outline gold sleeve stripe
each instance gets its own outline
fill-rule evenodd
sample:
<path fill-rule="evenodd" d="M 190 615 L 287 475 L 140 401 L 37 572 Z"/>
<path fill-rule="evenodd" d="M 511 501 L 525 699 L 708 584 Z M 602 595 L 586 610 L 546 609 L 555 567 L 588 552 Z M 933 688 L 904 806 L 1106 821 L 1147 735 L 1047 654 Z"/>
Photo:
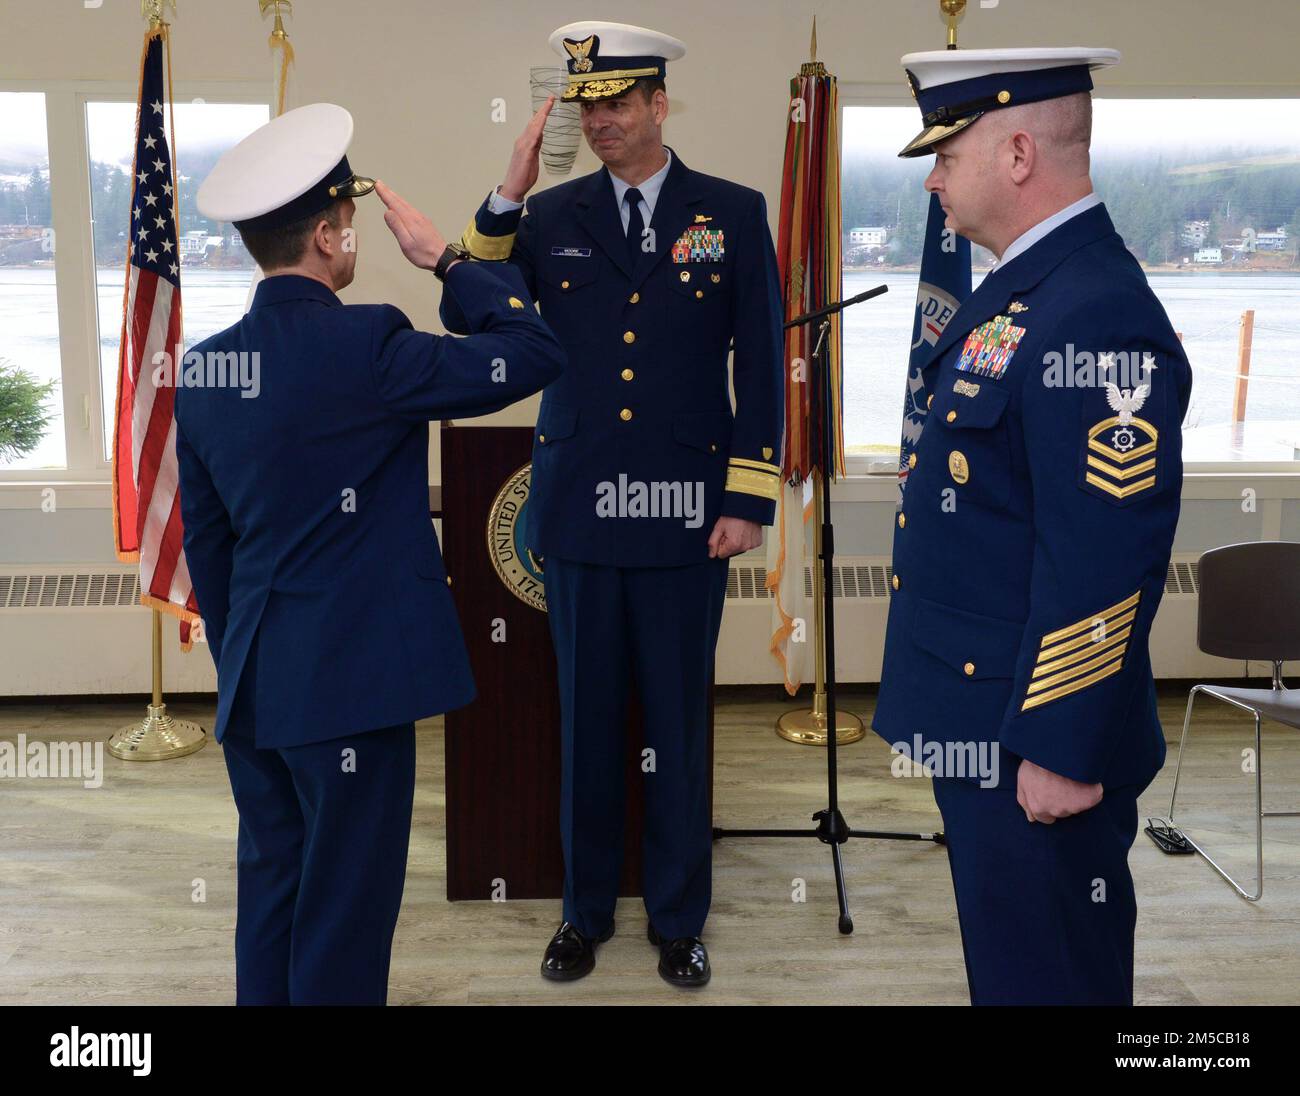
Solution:
<path fill-rule="evenodd" d="M 751 469 L 773 475 L 780 476 L 780 466 L 770 463 L 732 456 L 729 460 L 729 464 L 734 467 Z"/>
<path fill-rule="evenodd" d="M 1032 675 L 1035 680 L 1044 675 L 1054 674 L 1063 669 L 1084 660 L 1125 640 L 1131 633 L 1131 628 L 1125 627 L 1116 632 L 1103 637 L 1101 641 L 1080 647 L 1072 653 L 1060 658 L 1045 660 L 1041 654 Z M 1090 633 L 1087 638 L 1091 641 Z"/>
<path fill-rule="evenodd" d="M 1054 689 L 1026 699 L 1022 706 L 1022 711 L 1026 711 L 1059 698 L 1081 690 L 1119 671 L 1122 667 L 1123 660 L 1122 656 L 1093 673 Z"/>
<path fill-rule="evenodd" d="M 1073 650 L 1102 641 L 1117 630 L 1130 624 L 1136 616 L 1136 607 L 1119 616 L 1096 620 L 1094 626 L 1071 639 L 1040 650 L 1037 659 L 1039 664 L 1055 660 Z M 1093 635 L 1099 628 L 1101 632 L 1100 636 Z"/>
<path fill-rule="evenodd" d="M 484 235 L 477 230 L 476 222 L 471 220 L 465 230 L 460 243 L 478 260 L 497 261 L 508 259 L 513 249 L 515 233 L 497 237 Z"/>
<path fill-rule="evenodd" d="M 1099 620 L 1107 621 L 1111 618 L 1137 605 L 1140 597 L 1140 590 L 1123 600 L 1065 627 L 1044 636 L 1041 642 L 1041 648 L 1045 649 L 1061 641 L 1072 637 L 1083 631 L 1091 630 Z"/>
<path fill-rule="evenodd" d="M 1120 488 L 1104 480 L 1090 471 L 1085 477 L 1087 482 L 1121 499 L 1126 498 L 1150 487 L 1155 484 L 1155 477 L 1151 476 Z"/>
<path fill-rule="evenodd" d="M 725 487 L 726 491 L 748 494 L 776 501 L 779 491 L 780 481 L 777 476 L 755 471 L 750 469 L 730 467 L 728 471 Z"/>
<path fill-rule="evenodd" d="M 1119 671 L 1123 666 L 1141 594 L 1141 590 L 1093 615 L 1043 637 L 1021 711 L 1025 711 L 1079 691 Z"/>
<path fill-rule="evenodd" d="M 1032 681 L 1027 690 L 1027 695 L 1031 695 L 1053 687 L 1091 671 L 1117 657 L 1125 655 L 1127 643 L 1120 639 L 1120 647 L 1117 651 L 1113 643 L 1106 644 L 1099 654 L 1085 662 L 1077 662 L 1057 673 Z M 1090 650 L 1084 654 L 1093 654 Z"/>

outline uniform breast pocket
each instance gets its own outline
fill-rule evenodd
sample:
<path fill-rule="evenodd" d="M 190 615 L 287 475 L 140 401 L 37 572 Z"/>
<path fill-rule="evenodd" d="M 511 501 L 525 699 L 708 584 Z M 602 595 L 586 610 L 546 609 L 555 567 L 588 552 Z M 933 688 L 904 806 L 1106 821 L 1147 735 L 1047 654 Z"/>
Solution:
<path fill-rule="evenodd" d="M 704 263 L 700 264 L 667 264 L 670 287 L 690 309 L 710 311 L 722 307 L 729 285 L 729 272 L 721 263 Z"/>
<path fill-rule="evenodd" d="M 939 458 L 946 462 L 945 495 L 958 504 L 967 502 L 992 507 L 1003 507 L 1010 500 L 1012 481 L 1011 454 L 1007 416 L 1010 391 L 998 383 L 982 380 L 977 382 L 958 377 L 944 381 L 928 411 L 941 446 Z"/>
<path fill-rule="evenodd" d="M 539 273 L 542 306 L 563 307 L 569 304 L 575 304 L 581 307 L 589 304 L 600 273 L 600 261 L 595 255 L 588 257 L 572 257 L 556 258 L 543 265 Z"/>

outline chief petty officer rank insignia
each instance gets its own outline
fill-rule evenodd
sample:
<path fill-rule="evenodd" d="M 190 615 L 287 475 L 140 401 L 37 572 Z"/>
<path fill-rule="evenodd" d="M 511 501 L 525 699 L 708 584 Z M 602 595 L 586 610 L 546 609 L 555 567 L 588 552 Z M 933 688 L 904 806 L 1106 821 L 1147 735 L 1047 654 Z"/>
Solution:
<path fill-rule="evenodd" d="M 1026 331 L 1023 327 L 1016 326 L 1009 316 L 1000 315 L 974 329 L 967 338 L 956 366 L 957 370 L 997 379 L 1003 375 Z"/>
<path fill-rule="evenodd" d="M 1115 382 L 1105 381 L 1107 403 L 1115 414 L 1093 424 L 1087 432 L 1084 464 L 1082 470 L 1082 484 L 1090 487 L 1114 501 L 1123 502 L 1154 488 L 1157 481 L 1158 430 L 1151 422 L 1137 416 L 1149 397 L 1152 385 L 1150 379 L 1154 364 L 1149 364 L 1143 369 L 1148 380 L 1130 389 L 1121 389 Z"/>

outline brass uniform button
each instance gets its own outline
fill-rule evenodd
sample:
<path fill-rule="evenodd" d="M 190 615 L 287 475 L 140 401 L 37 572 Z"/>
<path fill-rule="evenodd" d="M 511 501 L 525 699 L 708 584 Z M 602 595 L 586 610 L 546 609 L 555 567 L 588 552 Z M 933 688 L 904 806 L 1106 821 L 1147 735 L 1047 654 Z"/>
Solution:
<path fill-rule="evenodd" d="M 634 377 L 634 372 L 631 368 L 626 368 L 621 371 L 621 376 L 624 381 L 631 381 Z"/>
<path fill-rule="evenodd" d="M 966 662 L 964 666 L 964 673 L 968 676 L 972 676 L 975 672 L 975 665 L 971 662 Z"/>
<path fill-rule="evenodd" d="M 905 515 L 901 512 L 898 516 L 897 524 L 900 529 L 904 528 L 906 523 Z"/>
<path fill-rule="evenodd" d="M 452 579 L 449 574 L 446 578 L 446 584 L 450 587 L 452 584 Z"/>
<path fill-rule="evenodd" d="M 954 410 L 952 410 L 947 413 L 946 417 L 946 421 L 950 423 L 954 422 L 957 418 L 957 412 Z"/>
<path fill-rule="evenodd" d="M 932 393 L 927 400 L 927 410 L 931 406 L 933 402 L 934 396 Z"/>
<path fill-rule="evenodd" d="M 892 579 L 892 586 L 894 590 L 898 590 L 900 588 L 901 584 L 899 576 L 895 575 Z"/>
<path fill-rule="evenodd" d="M 635 333 L 629 330 L 624 333 L 623 340 L 626 344 L 632 344 L 636 339 Z"/>
<path fill-rule="evenodd" d="M 539 443 L 545 444 L 546 438 L 544 434 L 540 434 L 539 437 Z"/>
<path fill-rule="evenodd" d="M 570 283 L 568 280 L 564 280 L 561 284 L 562 289 L 566 289 L 566 290 L 570 287 Z"/>
<path fill-rule="evenodd" d="M 628 421 L 632 419 L 633 413 L 629 408 L 625 408 L 620 411 L 620 418 L 624 421 Z"/>
<path fill-rule="evenodd" d="M 914 452 L 909 455 L 908 462 L 909 469 L 915 469 L 917 465 L 917 454 Z"/>
<path fill-rule="evenodd" d="M 638 303 L 640 299 L 639 292 L 634 292 L 629 299 L 629 303 L 634 304 Z"/>
<path fill-rule="evenodd" d="M 1011 101 L 1012 95 L 1010 91 L 1006 90 L 1003 90 L 998 93 L 997 97 L 998 103 L 1005 105 Z"/>
<path fill-rule="evenodd" d="M 702 290 L 697 290 L 695 294 L 697 299 L 701 299 L 705 296 Z"/>
<path fill-rule="evenodd" d="M 513 296 L 507 299 L 509 304 L 513 309 L 523 309 L 525 306 L 522 301 Z"/>
<path fill-rule="evenodd" d="M 716 453 L 718 448 L 716 443 L 710 443 L 710 452 Z"/>

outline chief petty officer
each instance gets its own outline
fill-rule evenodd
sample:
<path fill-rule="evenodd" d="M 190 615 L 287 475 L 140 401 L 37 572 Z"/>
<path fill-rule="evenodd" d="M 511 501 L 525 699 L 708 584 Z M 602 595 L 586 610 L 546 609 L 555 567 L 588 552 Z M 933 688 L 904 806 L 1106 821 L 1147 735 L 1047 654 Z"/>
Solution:
<path fill-rule="evenodd" d="M 875 730 L 909 753 L 917 741 L 937 764 L 933 789 L 944 819 L 972 1002 L 979 1003 L 1132 1003 L 1136 902 L 1127 857 L 1136 832 L 1138 796 L 1162 766 L 1164 748 L 1147 642 L 1163 589 L 1181 500 L 1180 426 L 1190 397 L 1190 368 L 1168 319 L 1090 182 L 1091 70 L 1119 61 L 1117 51 L 1069 48 L 944 51 L 903 57 L 926 127 L 900 155 L 936 155 L 927 184 L 947 213 L 946 227 L 990 249 L 1000 261 L 948 323 L 922 376 L 931 400 L 894 529 L 892 596 Z M 991 750 L 999 778 L 976 780 L 956 762 L 973 751 Z"/>
<path fill-rule="evenodd" d="M 315 103 L 281 115 L 226 152 L 198 192 L 198 207 L 210 220 L 232 222 L 265 273 L 246 316 L 189 352 L 258 354 L 260 387 L 254 399 L 233 388 L 178 388 L 175 406 L 185 553 L 219 681 L 215 735 L 221 743 L 239 816 L 236 951 L 237 1002 L 250 1004 L 384 1003 L 391 945 L 403 889 L 414 784 L 414 720 L 463 705 L 473 698 L 473 683 L 429 510 L 427 492 L 428 419 L 489 413 L 536 391 L 561 374 L 564 354 L 533 308 L 515 271 L 459 260 L 431 223 L 380 183 L 352 174 L 345 154 L 354 126 L 346 109 Z M 418 332 L 390 305 L 343 305 L 335 294 L 354 279 L 353 199 L 377 188 L 388 209 L 384 217 L 408 259 L 444 280 L 474 334 L 461 340 Z"/>
<path fill-rule="evenodd" d="M 545 390 L 536 427 L 527 527 L 528 545 L 545 559 L 546 596 L 558 667 L 562 714 L 562 834 L 566 871 L 562 923 L 545 950 L 542 974 L 557 981 L 582 977 L 594 967 L 595 945 L 612 935 L 623 845 L 625 692 L 629 668 L 636 676 L 654 768 L 646 773 L 644 893 L 650 941 L 660 947 L 659 974 L 673 985 L 701 986 L 711 975 L 702 935 L 711 895 L 707 698 L 730 556 L 761 545 L 761 526 L 773 522 L 784 402 L 778 276 L 763 197 L 758 191 L 691 170 L 663 142 L 666 61 L 684 56 L 684 44 L 664 34 L 620 24 L 582 21 L 556 30 L 549 43 L 568 63 L 569 85 L 562 98 L 580 103 L 583 134 L 604 168 L 555 187 L 522 202 L 535 181 L 544 107 L 518 142 L 503 184 L 480 207 L 462 239 L 477 258 L 504 260 L 519 270 L 570 359 L 568 371 Z M 443 319 L 449 330 L 464 330 L 455 301 L 444 297 Z M 728 392 L 727 352 L 734 345 L 734 416 Z"/>

